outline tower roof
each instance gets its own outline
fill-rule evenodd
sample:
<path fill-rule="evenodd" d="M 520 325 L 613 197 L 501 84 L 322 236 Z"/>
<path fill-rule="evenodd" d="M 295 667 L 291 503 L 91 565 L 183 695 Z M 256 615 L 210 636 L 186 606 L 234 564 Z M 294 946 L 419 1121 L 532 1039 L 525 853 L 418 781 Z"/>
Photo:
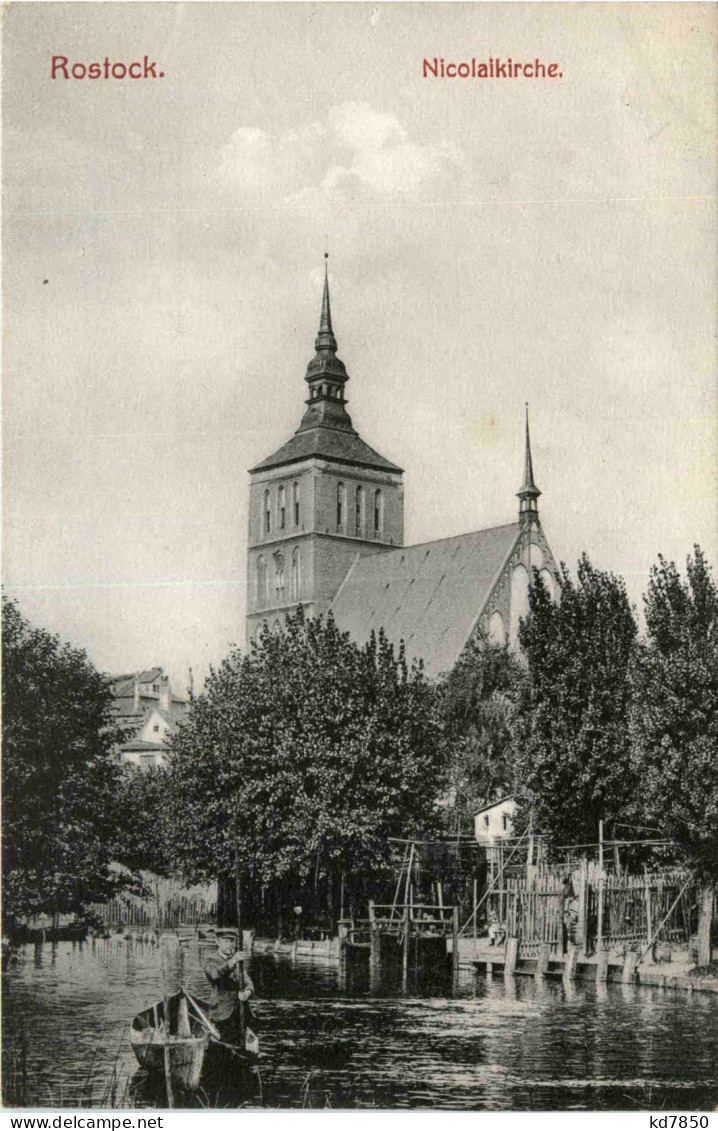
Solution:
<path fill-rule="evenodd" d="M 343 362 L 336 355 L 337 343 L 333 330 L 327 265 L 328 255 L 325 253 L 325 275 L 318 332 L 315 339 L 315 355 L 308 365 L 305 379 L 309 386 L 309 396 L 306 409 L 295 435 L 277 451 L 250 470 L 252 473 L 298 462 L 313 457 L 385 471 L 401 473 L 402 469 L 377 453 L 360 438 L 345 407 L 344 386 L 349 379 Z"/>

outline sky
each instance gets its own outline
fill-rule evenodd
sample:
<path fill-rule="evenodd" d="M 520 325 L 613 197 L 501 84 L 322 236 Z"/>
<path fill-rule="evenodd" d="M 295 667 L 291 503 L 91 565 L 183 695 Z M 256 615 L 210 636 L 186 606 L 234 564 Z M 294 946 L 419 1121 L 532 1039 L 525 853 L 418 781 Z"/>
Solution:
<path fill-rule="evenodd" d="M 180 691 L 244 640 L 248 469 L 280 446 L 299 425 L 319 315 L 324 251 L 328 249 L 335 335 L 349 374 L 349 412 L 363 439 L 405 469 L 406 542 L 414 543 L 515 520 L 522 472 L 524 402 L 530 402 L 533 456 L 543 527 L 556 557 L 574 569 L 579 555 L 623 575 L 637 607 L 659 552 L 683 565 L 695 541 L 718 560 L 718 417 L 716 412 L 715 9 L 709 4 L 171 4 L 12 4 L 4 10 L 4 393 L 3 585 L 30 620 L 85 648 L 95 665 L 112 673 L 163 664 Z M 422 76 L 422 60 L 489 58 L 558 62 L 560 80 L 445 80 Z M 53 54 L 73 62 L 155 60 L 164 78 L 88 81 L 50 77 Z"/>

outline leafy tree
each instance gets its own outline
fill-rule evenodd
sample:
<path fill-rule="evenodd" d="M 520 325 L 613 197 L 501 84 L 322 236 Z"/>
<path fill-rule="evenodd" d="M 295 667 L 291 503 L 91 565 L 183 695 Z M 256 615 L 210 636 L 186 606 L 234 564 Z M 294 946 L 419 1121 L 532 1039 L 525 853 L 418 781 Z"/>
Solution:
<path fill-rule="evenodd" d="M 119 808 L 121 816 L 119 839 L 116 856 L 117 862 L 134 872 L 144 869 L 160 876 L 170 876 L 173 870 L 166 827 L 166 811 L 168 786 L 166 770 L 160 767 L 146 770 L 125 768 L 119 792 Z"/>
<path fill-rule="evenodd" d="M 15 603 L 3 598 L 2 702 L 3 706 L 3 913 L 8 924 L 38 913 L 81 912 L 86 904 L 109 896 L 115 882 L 109 867 L 117 835 L 117 801 L 120 771 L 111 754 L 118 735 L 112 719 L 110 686 L 94 668 L 84 652 L 27 623 Z"/>
<path fill-rule="evenodd" d="M 515 740 L 517 787 L 521 795 L 517 824 L 533 821 L 534 831 L 545 834 L 553 845 L 595 842 L 600 818 L 613 823 L 629 815 L 634 791 L 628 735 L 630 692 L 628 673 L 636 645 L 636 625 L 622 579 L 594 568 L 585 554 L 579 561 L 576 582 L 563 565 L 559 601 L 554 603 L 537 573 L 530 592 L 530 614 L 521 625 L 520 638 L 527 662 L 527 677 L 519 699 Z"/>
<path fill-rule="evenodd" d="M 417 667 L 408 670 L 402 651 L 397 659 L 382 634 L 361 649 L 337 629 L 331 617 L 305 619 L 300 608 L 280 633 L 264 632 L 246 656 L 236 649 L 209 678 L 204 693 L 195 700 L 187 720 L 173 739 L 170 769 L 172 806 L 169 825 L 175 834 L 174 850 L 189 879 L 233 876 L 235 867 L 256 885 L 281 885 L 286 892 L 320 880 L 330 884 L 341 871 L 356 878 L 384 865 L 388 855 L 387 837 L 410 835 L 431 822 L 439 783 L 439 723 L 434 690 Z"/>
<path fill-rule="evenodd" d="M 647 641 L 639 648 L 633 669 L 634 703 L 631 719 L 635 776 L 641 779 L 640 797 L 652 824 L 658 824 L 678 847 L 688 866 L 696 872 L 702 882 L 699 965 L 710 963 L 710 920 L 714 889 L 718 875 L 718 590 L 703 552 L 697 545 L 687 563 L 687 577 L 683 579 L 674 563 L 661 558 L 652 570 L 645 602 Z"/>
<path fill-rule="evenodd" d="M 450 804 L 446 812 L 451 832 L 471 833 L 473 816 L 477 809 L 510 792 L 513 783 L 512 760 L 512 711 L 526 672 L 521 663 L 506 647 L 494 644 L 480 636 L 473 638 L 441 686 L 441 707 L 445 730 L 446 758 Z"/>

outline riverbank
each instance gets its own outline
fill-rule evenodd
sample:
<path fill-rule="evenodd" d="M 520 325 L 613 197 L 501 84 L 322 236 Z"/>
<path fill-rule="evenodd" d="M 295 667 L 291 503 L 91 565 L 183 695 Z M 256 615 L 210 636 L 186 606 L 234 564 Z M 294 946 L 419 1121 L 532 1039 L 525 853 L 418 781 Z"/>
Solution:
<path fill-rule="evenodd" d="M 606 982 L 642 985 L 692 993 L 718 993 L 718 964 L 714 963 L 710 967 L 697 968 L 687 949 L 675 950 L 668 961 L 645 960 L 638 965 L 636 952 L 611 951 L 586 956 L 570 950 L 566 955 L 550 954 L 547 948 L 539 948 L 538 953 L 527 955 L 522 953 L 520 947 L 510 945 L 512 939 L 503 947 L 490 947 L 488 938 L 460 939 L 459 966 L 473 967 L 478 973 L 556 978 L 572 981 Z"/>

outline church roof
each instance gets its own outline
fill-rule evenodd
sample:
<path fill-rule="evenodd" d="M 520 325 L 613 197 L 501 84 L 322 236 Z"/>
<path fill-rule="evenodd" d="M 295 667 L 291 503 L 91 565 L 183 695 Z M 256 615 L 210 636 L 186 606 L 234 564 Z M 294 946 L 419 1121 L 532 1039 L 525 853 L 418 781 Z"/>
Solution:
<path fill-rule="evenodd" d="M 478 617 L 520 534 L 521 524 L 513 523 L 502 526 L 359 558 L 354 562 L 331 607 L 337 626 L 360 644 L 367 642 L 372 632 L 383 628 L 389 640 L 396 645 L 404 639 L 407 660 L 422 658 L 427 675 L 435 677 L 453 666 L 466 644 Z"/>
<path fill-rule="evenodd" d="M 275 453 L 251 469 L 252 473 L 277 467 L 286 464 L 295 463 L 313 457 L 400 473 L 402 469 L 380 455 L 361 439 L 355 431 L 346 431 L 333 428 L 319 427 L 311 429 L 299 431 Z"/>

